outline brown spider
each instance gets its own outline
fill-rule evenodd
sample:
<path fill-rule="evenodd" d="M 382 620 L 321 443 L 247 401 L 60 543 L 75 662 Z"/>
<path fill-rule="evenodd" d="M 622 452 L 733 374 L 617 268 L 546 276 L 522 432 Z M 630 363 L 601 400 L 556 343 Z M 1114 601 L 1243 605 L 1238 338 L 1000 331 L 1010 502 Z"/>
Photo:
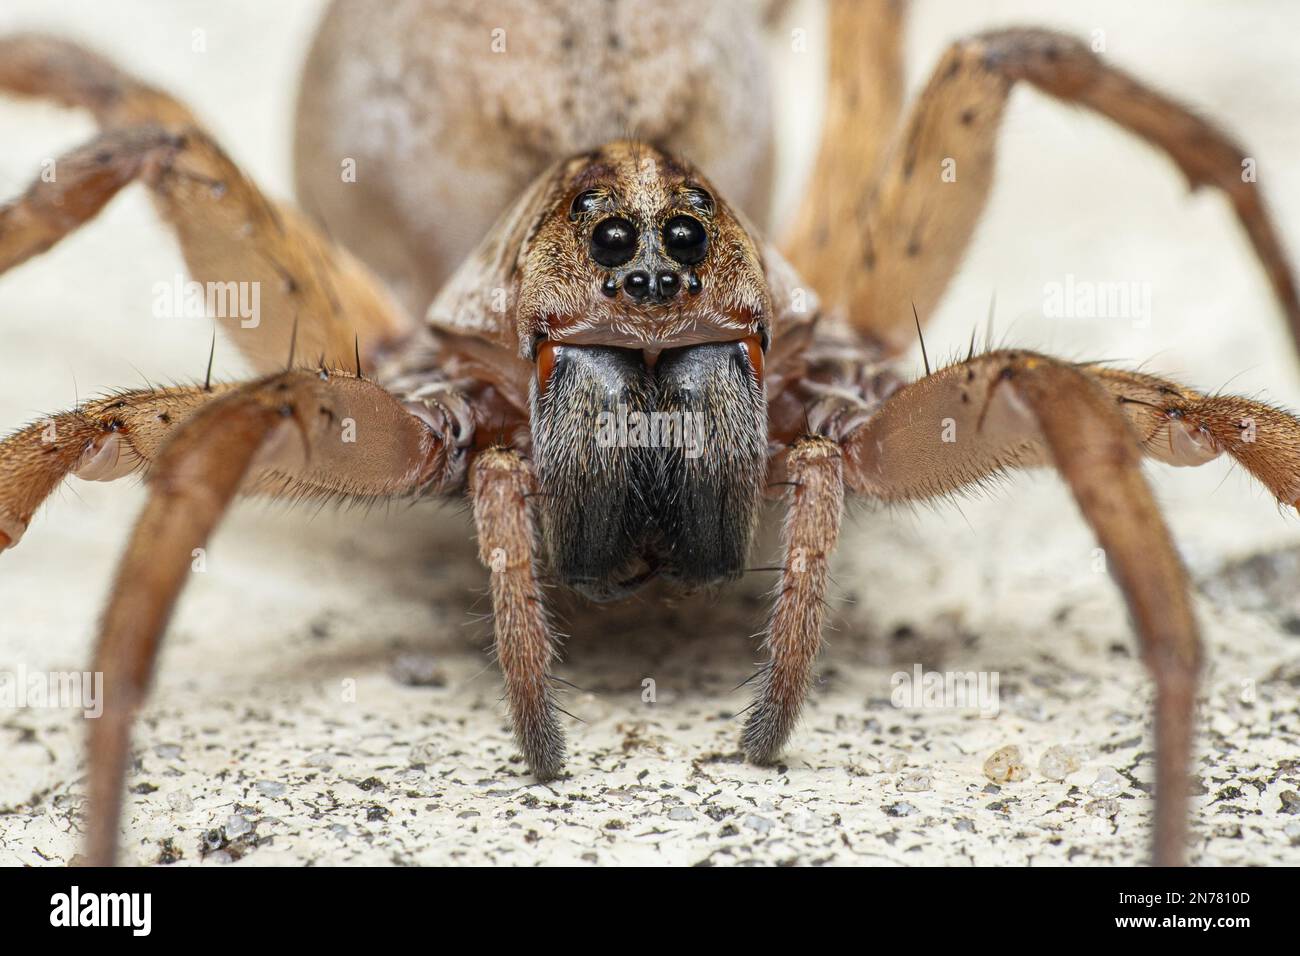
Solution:
<path fill-rule="evenodd" d="M 560 773 L 565 750 L 549 673 L 556 651 L 541 588 L 548 578 L 602 601 L 628 595 L 656 576 L 695 589 L 741 573 L 763 494 L 785 495 L 784 567 L 742 745 L 752 761 L 772 763 L 794 728 L 821 641 L 824 596 L 846 492 L 887 503 L 936 499 L 1014 468 L 1054 465 L 1109 556 L 1156 685 L 1156 862 L 1179 863 L 1186 840 L 1186 786 L 1200 650 L 1184 572 L 1139 466 L 1142 453 L 1175 465 L 1199 465 L 1227 452 L 1288 506 L 1300 498 L 1300 421 L 1247 398 L 1204 395 L 1153 376 L 1008 349 L 976 354 L 906 385 L 889 368 L 956 268 L 989 193 L 999 116 L 1017 79 L 1101 113 L 1166 152 L 1192 182 L 1227 193 L 1299 338 L 1300 307 L 1286 258 L 1254 185 L 1240 176 L 1244 151 L 1183 107 L 1104 63 L 1074 38 L 1040 30 L 1004 29 L 953 43 L 901 124 L 900 4 L 831 0 L 831 87 L 822 150 L 785 255 L 762 242 L 737 209 L 760 215 L 766 198 L 771 132 L 757 16 L 747 3 L 574 3 L 546 18 L 522 0 L 485 1 L 466 14 L 451 0 L 381 11 L 358 0 L 336 0 L 319 33 L 304 75 L 297 136 L 299 189 L 309 208 L 360 260 L 299 212 L 263 197 L 180 103 L 77 45 L 36 35 L 0 38 L 0 89 L 90 109 L 102 131 L 0 211 L 0 272 L 44 251 L 97 214 L 124 185 L 142 180 L 176 233 L 192 277 L 201 283 L 255 282 L 262 293 L 259 322 L 217 318 L 263 377 L 250 382 L 121 392 L 29 426 L 0 443 L 0 551 L 17 544 L 37 507 L 68 475 L 107 481 L 147 467 L 150 493 L 111 590 L 93 666 L 105 675 L 104 714 L 90 726 L 88 860 L 114 860 L 131 719 L 146 690 L 161 637 L 192 560 L 238 493 L 372 498 L 468 494 L 491 584 L 497 650 L 519 747 L 540 779 Z M 602 432 L 603 424 L 632 414 L 662 424 L 671 442 Z M 353 181 L 338 174 L 342 157 L 376 170 Z M 672 52 L 659 45 L 674 30 L 702 40 Z M 946 159 L 960 156 L 963 177 L 946 183 L 939 174 Z"/>

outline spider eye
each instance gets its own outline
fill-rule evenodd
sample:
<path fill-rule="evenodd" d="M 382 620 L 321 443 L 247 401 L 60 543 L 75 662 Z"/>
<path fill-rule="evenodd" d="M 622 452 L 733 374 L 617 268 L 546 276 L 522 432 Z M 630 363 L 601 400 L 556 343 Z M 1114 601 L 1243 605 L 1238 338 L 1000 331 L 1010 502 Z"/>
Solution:
<path fill-rule="evenodd" d="M 704 258 L 707 247 L 707 234 L 703 225 L 696 218 L 686 215 L 677 215 L 668 220 L 663 227 L 663 238 L 666 250 L 671 257 L 683 265 L 694 265 Z"/>
<path fill-rule="evenodd" d="M 591 241 L 591 255 L 599 264 L 609 267 L 619 266 L 631 260 L 636 251 L 638 236 L 636 228 L 633 223 L 623 217 L 610 217 L 599 222 L 593 231 Z"/>
<path fill-rule="evenodd" d="M 698 210 L 707 215 L 712 215 L 715 210 L 715 202 L 713 196 L 705 189 L 698 187 L 689 187 L 684 192 L 685 199 Z"/>
<path fill-rule="evenodd" d="M 599 203 L 601 196 L 600 191 L 592 189 L 581 192 L 572 201 L 569 214 L 570 220 L 575 220 L 582 214 L 591 212 Z"/>

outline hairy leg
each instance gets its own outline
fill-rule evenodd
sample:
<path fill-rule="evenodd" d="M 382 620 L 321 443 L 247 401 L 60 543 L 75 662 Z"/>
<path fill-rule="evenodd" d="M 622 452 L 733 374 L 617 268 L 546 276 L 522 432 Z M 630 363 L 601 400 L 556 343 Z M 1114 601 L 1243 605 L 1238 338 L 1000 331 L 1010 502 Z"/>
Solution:
<path fill-rule="evenodd" d="M 1243 178 L 1243 162 L 1251 154 L 1214 126 L 1178 103 L 1101 60 L 1083 42 L 1063 34 L 1037 29 L 996 30 L 956 42 L 948 49 L 910 113 L 877 178 L 867 178 L 865 164 L 855 178 L 847 176 L 830 185 L 843 213 L 832 247 L 856 239 L 862 253 L 852 266 L 840 269 L 834 284 L 819 288 L 828 305 L 845 308 L 850 322 L 863 333 L 901 351 L 913 341 L 912 306 L 929 316 L 958 266 L 983 209 L 992 184 L 998 128 L 1008 94 L 1021 79 L 1053 97 L 1092 108 L 1166 153 L 1195 189 L 1207 185 L 1224 191 L 1265 269 L 1300 348 L 1300 302 L 1289 259 L 1255 182 Z M 955 179 L 945 178 L 946 163 L 955 163 Z"/>
<path fill-rule="evenodd" d="M 0 441 L 0 552 L 17 544 L 41 503 L 69 476 L 90 480 L 114 480 L 152 461 L 165 438 L 201 406 L 230 388 L 221 384 L 210 389 L 198 386 L 127 391 L 91 401 L 71 411 L 50 415 Z"/>
<path fill-rule="evenodd" d="M 805 187 L 804 198 L 782 249 L 806 281 L 832 304 L 845 300 L 845 279 L 860 268 L 867 236 L 855 226 L 859 202 L 867 197 L 889 139 L 897 123 L 903 97 L 902 35 L 906 4 L 898 0 L 830 0 L 828 25 L 829 71 L 825 117 L 815 167 Z"/>
<path fill-rule="evenodd" d="M 811 683 L 813 665 L 821 644 L 829 561 L 838 537 L 843 506 L 843 486 L 840 449 L 834 441 L 818 436 L 798 439 L 787 452 L 786 467 L 789 485 L 787 516 L 783 535 L 784 559 L 780 584 L 764 644 L 770 656 L 758 674 L 759 687 L 741 741 L 748 759 L 764 765 L 776 761 L 795 723 Z"/>
<path fill-rule="evenodd" d="M 1129 607 L 1145 661 L 1156 684 L 1156 781 L 1155 861 L 1164 865 L 1181 862 L 1186 842 L 1188 776 L 1192 744 L 1196 682 L 1201 660 L 1199 639 L 1183 567 L 1141 469 L 1138 439 L 1112 394 L 1084 370 L 1028 352 L 1005 351 L 986 354 L 941 370 L 896 392 L 868 421 L 843 436 L 845 483 L 858 494 L 890 502 L 922 500 L 942 496 L 1015 467 L 1052 463 L 1069 485 L 1082 512 L 1107 554 L 1107 562 Z"/>
<path fill-rule="evenodd" d="M 542 592 L 536 571 L 534 549 L 535 533 L 528 499 L 537 489 L 531 466 L 515 450 L 494 447 L 481 453 L 472 467 L 471 486 L 481 561 L 490 569 L 496 652 L 506 685 L 506 694 L 516 738 L 532 772 L 543 782 L 562 772 L 565 746 L 550 683 L 550 668 L 554 659 L 556 641 L 547 622 Z"/>
<path fill-rule="evenodd" d="M 0 441 L 0 552 L 19 543 L 39 505 L 68 477 L 107 482 L 149 470 L 167 439 L 202 407 L 244 385 L 220 384 L 127 390 L 89 401 L 72 410 L 48 415 Z M 411 413 L 422 419 L 437 435 L 447 435 L 444 452 L 446 479 L 454 483 L 462 476 L 471 423 L 464 402 L 427 388 L 428 396 L 397 405 L 377 386 L 346 373 L 319 369 L 276 376 L 295 382 L 293 389 L 301 396 L 304 382 L 321 383 L 321 416 L 335 415 L 340 444 L 324 446 L 310 462 L 295 461 L 293 444 L 280 440 L 281 450 L 264 449 L 242 487 L 242 492 L 307 497 L 338 495 L 358 497 L 386 496 L 386 462 L 396 457 L 421 454 L 416 446 L 424 435 Z M 352 435 L 366 421 L 369 435 L 358 435 Z"/>
<path fill-rule="evenodd" d="M 331 242 L 295 210 L 267 199 L 179 103 L 129 77 L 94 54 L 72 44 L 39 36 L 0 37 L 0 91 L 51 97 L 63 103 L 90 108 L 105 128 L 98 136 L 55 161 L 53 178 L 38 177 L 23 195 L 0 207 L 0 272 L 46 250 L 99 213 L 121 188 L 137 180 L 149 187 L 156 206 L 175 231 L 192 280 L 202 284 L 204 305 L 259 372 L 284 366 L 295 334 L 299 353 L 333 367 L 350 367 L 359 359 L 362 371 L 371 371 L 380 357 L 414 332 L 415 325 L 373 274 L 349 253 Z"/>
<path fill-rule="evenodd" d="M 196 388 L 123 394 L 31 426 L 0 444 L 0 516 L 20 532 L 33 508 L 69 472 L 108 479 L 147 463 L 149 496 L 121 561 L 102 622 L 93 669 L 104 674 L 104 711 L 90 727 L 88 860 L 101 865 L 114 859 L 132 717 L 146 690 L 163 632 L 192 563 L 194 549 L 203 547 L 238 490 L 257 490 L 289 496 L 386 497 L 444 488 L 462 474 L 461 452 L 450 440 L 452 421 L 438 419 L 432 408 L 411 409 L 371 382 L 343 373 L 301 370 L 282 373 L 215 393 Z"/>
<path fill-rule="evenodd" d="M 1114 396 L 1133 427 L 1145 452 L 1160 461 L 1179 466 L 1199 466 L 1226 452 L 1268 488 L 1281 505 L 1300 508 L 1300 423 L 1295 416 L 1274 406 L 1235 395 L 1207 395 L 1152 375 L 1125 371 L 1097 365 L 1079 366 L 1098 381 Z"/>

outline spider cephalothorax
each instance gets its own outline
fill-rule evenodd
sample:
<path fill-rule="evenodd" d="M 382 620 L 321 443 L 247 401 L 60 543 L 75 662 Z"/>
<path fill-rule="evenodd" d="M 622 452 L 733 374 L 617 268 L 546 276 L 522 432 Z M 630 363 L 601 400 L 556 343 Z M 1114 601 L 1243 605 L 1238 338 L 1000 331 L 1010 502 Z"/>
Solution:
<path fill-rule="evenodd" d="M 1180 105 L 1103 62 L 1085 44 L 1054 32 L 1013 28 L 954 40 L 904 121 L 900 45 L 902 3 L 832 0 L 827 118 L 820 154 L 785 250 L 822 298 L 740 217 L 703 171 L 755 209 L 768 166 L 766 94 L 754 7 L 740 0 L 577 3 L 540 12 L 527 0 L 484 0 L 467 13 L 453 0 L 420 0 L 379 10 L 357 0 L 336 0 L 308 63 L 299 126 L 300 189 L 319 218 L 375 272 L 305 217 L 264 197 L 180 103 L 78 46 L 45 37 L 0 38 L 0 89 L 91 109 L 102 131 L 0 211 L 0 272 L 46 249 L 91 217 L 126 183 L 142 180 L 176 233 L 195 281 L 260 283 L 261 321 L 215 316 L 262 377 L 241 384 L 127 391 L 28 426 L 0 443 L 0 551 L 15 546 L 41 502 L 68 476 L 110 480 L 133 466 L 149 469 L 152 492 L 128 547 L 103 620 L 94 669 L 104 673 L 104 714 L 90 729 L 90 858 L 113 860 L 132 720 L 190 562 L 240 491 L 302 498 L 467 495 L 491 586 L 495 644 L 516 739 L 532 773 L 544 781 L 563 772 L 566 748 L 552 681 L 557 642 L 546 610 L 548 577 L 600 600 L 626 595 L 656 575 L 693 588 L 742 571 L 763 491 L 774 488 L 786 501 L 779 579 L 740 744 L 752 762 L 778 761 L 812 682 L 845 494 L 883 503 L 929 502 L 1019 468 L 1050 464 L 1066 479 L 1126 599 L 1156 691 L 1156 860 L 1182 859 L 1200 644 L 1185 573 L 1141 468 L 1141 456 L 1192 466 L 1227 453 L 1288 506 L 1300 496 L 1300 420 L 1258 401 L 1198 392 L 1152 376 L 1016 350 L 978 352 L 907 385 L 889 363 L 938 299 L 974 230 L 990 190 L 999 117 L 1017 80 L 1100 112 L 1167 153 L 1193 182 L 1228 193 L 1300 341 L 1300 304 L 1288 261 L 1254 184 L 1240 176 L 1245 150 Z M 357 101 L 373 95 L 404 121 L 392 142 L 356 134 Z M 640 70 L 624 53 L 662 43 L 668 32 L 694 41 L 669 50 L 677 69 Z M 506 210 L 468 258 L 457 215 L 479 224 Z M 490 53 L 488 24 L 511 22 L 513 56 Z M 370 163 L 361 181 L 339 183 L 338 158 L 364 154 Z M 584 33 L 590 15 L 608 15 L 624 32 Z M 421 38 L 452 39 L 449 56 L 430 60 Z M 628 118 L 636 118 L 654 146 L 626 138 Z M 397 302 L 429 307 L 418 323 Z M 390 61 L 404 73 L 395 105 Z"/>
<path fill-rule="evenodd" d="M 483 272 L 501 276 L 508 298 L 502 332 L 512 325 L 521 353 L 531 359 L 540 340 L 655 350 L 696 343 L 733 340 L 754 335 L 767 339 L 771 325 L 771 302 L 757 244 L 736 214 L 697 170 L 657 148 L 635 141 L 619 141 L 557 163 L 503 217 L 492 237 L 451 281 L 451 289 L 483 278 Z M 448 292 L 438 302 L 455 302 L 455 292 Z M 434 304 L 435 322 L 441 310 Z"/>

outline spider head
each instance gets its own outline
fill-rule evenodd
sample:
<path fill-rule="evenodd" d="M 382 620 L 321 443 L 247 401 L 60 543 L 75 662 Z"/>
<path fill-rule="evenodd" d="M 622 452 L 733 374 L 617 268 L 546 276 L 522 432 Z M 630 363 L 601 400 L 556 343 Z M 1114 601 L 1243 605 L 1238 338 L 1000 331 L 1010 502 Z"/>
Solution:
<path fill-rule="evenodd" d="M 517 320 L 525 353 L 539 340 L 641 349 L 652 355 L 664 349 L 757 336 L 766 345 L 771 304 L 757 247 L 745 225 L 698 171 L 652 146 L 620 140 L 559 165 L 551 181 L 533 230 L 522 251 Z"/>
<path fill-rule="evenodd" d="M 561 580 L 596 600 L 619 598 L 658 576 L 688 589 L 735 577 L 744 569 L 766 469 L 767 431 L 763 354 L 768 342 L 771 301 L 758 249 L 745 226 L 698 171 L 647 145 L 620 141 L 560 165 L 536 200 L 540 209 L 521 248 L 517 316 L 521 347 L 536 363 L 530 418 L 542 537 L 552 571 Z"/>

